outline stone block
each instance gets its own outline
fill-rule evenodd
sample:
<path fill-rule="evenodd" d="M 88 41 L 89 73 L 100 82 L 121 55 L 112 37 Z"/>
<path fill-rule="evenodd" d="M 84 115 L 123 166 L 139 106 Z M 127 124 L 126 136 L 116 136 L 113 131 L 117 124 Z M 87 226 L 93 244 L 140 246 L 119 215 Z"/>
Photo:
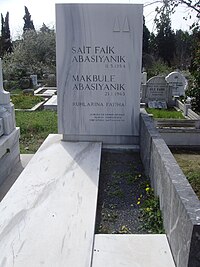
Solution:
<path fill-rule="evenodd" d="M 0 105 L 0 116 L 3 120 L 3 124 L 4 132 L 5 135 L 9 135 L 15 128 L 16 127 L 15 118 L 14 105 L 11 103 L 7 104 L 9 105 Z"/>
<path fill-rule="evenodd" d="M 20 160 L 19 140 L 19 128 L 17 128 L 9 135 L 5 135 L 1 137 L 0 138 L 0 184 L 2 184 L 6 179 L 11 172 L 16 163 Z"/>
<path fill-rule="evenodd" d="M 133 267 L 175 267 L 166 235 L 162 234 L 158 235 L 146 234 L 139 235 L 135 234 L 96 234 L 95 237 L 94 248 L 94 252 L 92 264 L 92 267 L 116 267 L 120 266 Z"/>

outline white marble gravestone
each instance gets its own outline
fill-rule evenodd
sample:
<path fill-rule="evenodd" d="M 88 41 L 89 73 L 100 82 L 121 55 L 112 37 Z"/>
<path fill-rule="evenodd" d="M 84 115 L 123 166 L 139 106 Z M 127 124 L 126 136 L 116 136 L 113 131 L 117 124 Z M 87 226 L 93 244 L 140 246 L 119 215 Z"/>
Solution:
<path fill-rule="evenodd" d="M 19 160 L 20 153 L 19 148 L 19 129 L 16 128 L 15 121 L 14 105 L 10 102 L 10 93 L 5 91 L 3 87 L 3 82 L 2 63 L 0 58 L 0 185 L 4 182 L 10 173 L 11 173 L 12 169 Z"/>
<path fill-rule="evenodd" d="M 167 77 L 166 75 L 166 80 L 172 88 L 172 95 L 175 96 L 185 96 L 185 91 L 187 87 L 187 81 L 186 79 L 181 73 L 177 72 L 171 72 Z"/>
<path fill-rule="evenodd" d="M 63 139 L 77 141 L 102 141 L 106 143 L 129 143 L 138 142 L 139 130 L 139 117 L 141 70 L 142 36 L 142 5 L 122 4 L 56 4 L 56 33 L 57 67 L 58 107 L 59 129 L 59 133 L 63 134 Z"/>
<path fill-rule="evenodd" d="M 37 76 L 38 75 L 30 75 L 30 77 L 32 81 L 33 86 L 36 87 L 38 85 Z"/>
<path fill-rule="evenodd" d="M 152 108 L 154 104 L 154 108 L 157 108 L 156 105 L 157 102 L 158 104 L 158 109 L 159 107 L 160 109 L 162 105 L 164 109 L 165 108 L 166 108 L 168 104 L 169 106 L 173 103 L 172 102 L 171 88 L 163 76 L 154 76 L 147 81 L 146 85 L 142 85 L 142 102 L 147 103 L 149 103 Z"/>

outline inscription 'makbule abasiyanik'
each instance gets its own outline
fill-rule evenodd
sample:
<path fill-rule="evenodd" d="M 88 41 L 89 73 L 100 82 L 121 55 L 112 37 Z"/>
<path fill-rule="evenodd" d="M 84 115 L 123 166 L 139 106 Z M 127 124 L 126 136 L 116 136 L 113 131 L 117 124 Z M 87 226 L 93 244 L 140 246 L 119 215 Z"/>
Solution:
<path fill-rule="evenodd" d="M 126 87 L 124 83 L 118 83 L 116 75 L 112 74 L 107 75 L 105 74 L 88 74 L 84 75 L 72 75 L 73 90 L 87 91 L 85 90 L 94 91 L 125 91 Z M 80 62 L 89 63 L 126 63 L 125 56 L 115 55 L 115 46 L 108 46 L 103 47 L 99 46 L 93 46 L 72 47 L 72 63 L 82 63 Z M 119 94 L 112 94 L 113 96 L 119 96 Z M 125 92 L 120 95 L 121 96 L 125 96 Z M 111 94 L 104 95 L 110 96 Z"/>

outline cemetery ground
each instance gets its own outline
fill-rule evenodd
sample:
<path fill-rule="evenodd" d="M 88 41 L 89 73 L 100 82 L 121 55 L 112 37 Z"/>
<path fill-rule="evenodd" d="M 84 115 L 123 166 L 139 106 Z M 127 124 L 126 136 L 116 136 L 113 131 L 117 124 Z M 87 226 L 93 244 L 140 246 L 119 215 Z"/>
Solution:
<path fill-rule="evenodd" d="M 161 212 L 160 212 L 158 199 L 154 197 L 153 191 L 150 186 L 150 181 L 144 174 L 142 164 L 140 160 L 139 153 L 116 153 L 102 152 L 102 164 L 100 176 L 100 184 L 98 202 L 97 220 L 96 231 L 99 233 L 122 233 L 126 234 L 133 233 L 163 233 Z M 21 154 L 35 153 L 47 136 L 51 133 L 57 133 L 57 113 L 53 111 L 40 111 L 30 112 L 16 111 L 16 123 L 19 128 L 20 126 L 20 148 Z"/>
<path fill-rule="evenodd" d="M 150 186 L 150 181 L 144 174 L 142 164 L 140 160 L 139 153 L 112 153 L 106 151 L 102 153 L 102 159 L 100 177 L 100 183 L 98 201 L 96 233 L 103 233 L 159 233 L 163 233 L 162 219 L 159 207 L 159 200 L 154 197 L 153 191 Z M 35 153 L 39 147 L 50 133 L 57 133 L 57 113 L 54 111 L 42 111 L 29 112 L 16 111 L 16 123 L 20 130 L 20 146 L 21 154 Z M 179 153 L 175 151 L 175 157 L 199 198 L 200 198 L 200 152 L 195 151 L 190 153 L 183 151 Z"/>
<path fill-rule="evenodd" d="M 20 150 L 21 154 L 31 154 L 35 153 L 40 146 L 48 135 L 51 133 L 57 133 L 57 113 L 53 111 L 38 111 L 30 112 L 16 111 L 15 113 L 16 121 L 16 125 L 21 128 L 20 129 Z"/>
<path fill-rule="evenodd" d="M 102 154 L 100 176 L 100 180 L 97 210 L 96 233 L 105 234 L 145 234 L 149 233 L 156 234 L 164 233 L 162 218 L 160 209 L 159 208 L 159 200 L 154 196 L 152 187 L 151 189 L 149 179 L 145 176 L 139 152 L 119 152 L 103 151 Z"/>
<path fill-rule="evenodd" d="M 22 95 L 14 95 L 10 98 L 12 99 L 12 103 L 14 104 L 16 109 L 30 109 L 36 105 L 37 104 L 45 100 L 43 99 L 45 98 L 38 96 Z"/>
<path fill-rule="evenodd" d="M 39 96 L 36 96 L 28 94 L 23 94 L 23 91 L 20 89 L 16 89 L 12 91 L 11 92 L 11 100 L 15 107 L 15 109 L 30 109 L 40 102 L 44 101 L 44 98 Z"/>

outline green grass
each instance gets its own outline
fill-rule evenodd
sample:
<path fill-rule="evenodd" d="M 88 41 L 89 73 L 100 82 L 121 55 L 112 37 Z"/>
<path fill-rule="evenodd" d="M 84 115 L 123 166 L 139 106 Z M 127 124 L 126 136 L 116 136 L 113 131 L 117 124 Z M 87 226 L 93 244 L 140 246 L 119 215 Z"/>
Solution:
<path fill-rule="evenodd" d="M 184 119 L 184 117 L 181 111 L 177 111 L 177 110 L 170 108 L 172 109 L 163 110 L 165 109 L 158 109 L 146 108 L 146 110 L 149 114 L 153 114 L 154 119 L 155 118 L 172 119 Z"/>
<path fill-rule="evenodd" d="M 9 93 L 12 95 L 18 94 L 22 95 L 23 94 L 23 90 L 18 88 L 13 90 Z"/>
<path fill-rule="evenodd" d="M 15 109 L 30 109 L 36 105 L 37 104 L 43 101 L 44 100 L 43 98 L 39 96 L 25 95 L 14 95 L 12 96 L 11 97 L 12 102 L 15 106 Z"/>
<path fill-rule="evenodd" d="M 200 152 L 195 152 L 192 154 L 187 152 L 179 153 L 174 152 L 173 154 L 178 163 L 182 170 L 185 175 L 190 183 L 192 187 L 199 199 L 200 199 Z"/>
<path fill-rule="evenodd" d="M 16 125 L 21 128 L 20 129 L 20 152 L 23 153 L 35 153 L 39 147 L 50 133 L 57 133 L 57 113 L 53 111 L 42 111 L 28 112 L 16 111 Z"/>

